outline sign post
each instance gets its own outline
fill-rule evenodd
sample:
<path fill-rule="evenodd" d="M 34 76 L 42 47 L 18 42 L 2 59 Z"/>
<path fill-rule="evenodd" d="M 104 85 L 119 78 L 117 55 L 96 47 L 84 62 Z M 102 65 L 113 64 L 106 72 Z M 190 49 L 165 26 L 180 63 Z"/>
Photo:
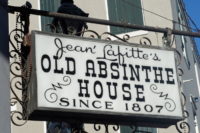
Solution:
<path fill-rule="evenodd" d="M 155 47 L 145 47 L 140 45 L 91 39 L 82 38 L 53 34 L 48 34 L 40 32 L 33 32 L 33 42 L 32 53 L 33 71 L 32 75 L 33 79 L 30 85 L 29 94 L 30 98 L 28 111 L 29 115 L 29 119 L 53 119 L 76 120 L 86 122 L 106 122 L 124 124 L 136 123 L 142 125 L 148 124 L 149 126 L 166 127 L 177 122 L 183 118 L 182 105 L 181 106 L 180 95 L 176 66 L 175 55 L 174 51 L 170 49 L 162 49 Z"/>
<path fill-rule="evenodd" d="M 1 18 L 0 25 L 0 63 L 1 61 L 0 70 L 0 128 L 1 132 L 5 133 L 9 133 L 11 132 L 10 129 L 10 98 L 9 75 L 9 53 L 8 34 L 8 13 L 6 9 L 7 4 L 7 0 L 0 0 L 0 14 Z"/>

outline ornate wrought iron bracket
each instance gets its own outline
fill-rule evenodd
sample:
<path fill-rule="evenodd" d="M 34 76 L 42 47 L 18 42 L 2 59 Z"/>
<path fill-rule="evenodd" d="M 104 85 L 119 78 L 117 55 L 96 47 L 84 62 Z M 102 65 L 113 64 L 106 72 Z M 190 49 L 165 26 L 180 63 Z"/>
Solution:
<path fill-rule="evenodd" d="M 25 46 L 24 43 L 24 39 L 26 35 L 29 31 L 29 14 L 26 10 L 31 8 L 31 4 L 27 1 L 26 4 L 22 6 L 23 11 L 16 15 L 16 28 L 12 31 L 10 33 L 10 40 L 9 40 L 11 48 L 10 53 L 11 64 L 10 65 L 11 79 L 10 84 L 12 96 L 11 101 L 11 106 L 17 106 L 18 110 L 15 110 L 11 111 L 11 120 L 13 124 L 17 126 L 21 126 L 25 124 L 27 122 L 26 109 L 27 97 L 26 93 L 28 86 L 27 86 L 30 79 L 29 80 L 30 73 L 30 69 L 28 66 L 27 59 L 28 61 L 28 55 L 30 51 L 30 47 Z"/>
<path fill-rule="evenodd" d="M 176 50 L 178 57 L 176 57 L 180 59 L 178 59 L 179 61 L 178 65 L 177 63 L 178 70 L 179 80 L 179 85 L 181 88 L 181 92 L 182 90 L 181 94 L 182 98 L 181 96 L 182 101 L 183 111 L 184 119 L 176 124 L 175 126 L 177 131 L 180 133 L 190 133 L 190 126 L 188 122 L 187 123 L 187 118 L 188 118 L 190 114 L 189 113 L 185 108 L 187 101 L 186 97 L 182 89 L 183 89 L 183 84 L 182 77 L 184 73 L 185 72 L 181 69 L 183 68 L 178 67 L 179 66 L 181 62 L 181 58 L 182 58 L 179 52 L 177 51 Z"/>

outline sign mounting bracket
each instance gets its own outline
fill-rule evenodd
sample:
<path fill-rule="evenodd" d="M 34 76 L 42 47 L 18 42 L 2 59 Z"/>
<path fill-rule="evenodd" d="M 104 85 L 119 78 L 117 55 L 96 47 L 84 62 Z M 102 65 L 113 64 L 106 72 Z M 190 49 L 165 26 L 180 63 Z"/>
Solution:
<path fill-rule="evenodd" d="M 166 28 L 167 32 L 165 32 L 162 39 L 163 39 L 164 46 L 167 47 L 171 47 L 172 39 L 171 41 L 172 35 L 172 29 L 168 28 Z"/>

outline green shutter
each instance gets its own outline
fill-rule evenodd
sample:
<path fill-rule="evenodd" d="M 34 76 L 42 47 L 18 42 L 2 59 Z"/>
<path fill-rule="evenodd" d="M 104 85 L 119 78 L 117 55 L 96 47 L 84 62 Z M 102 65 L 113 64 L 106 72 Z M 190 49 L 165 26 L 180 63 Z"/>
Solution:
<path fill-rule="evenodd" d="M 141 1 L 139 0 L 108 0 L 108 6 L 109 18 L 111 21 L 118 22 L 134 24 L 143 25 L 143 19 L 141 5 Z M 134 31 L 133 29 L 121 28 L 116 27 L 112 26 L 111 27 L 111 33 L 117 34 L 122 33 L 133 31 Z"/>
<path fill-rule="evenodd" d="M 132 133 L 133 129 L 129 128 L 131 127 L 125 126 L 120 126 L 120 133 Z"/>
<path fill-rule="evenodd" d="M 118 12 L 118 6 L 117 8 L 118 3 L 115 3 L 119 1 L 115 0 L 107 0 L 108 2 L 109 17 L 109 19 L 115 22 L 117 22 L 119 19 L 117 12 Z M 116 27 L 111 27 L 111 33 L 117 33 L 118 32 L 118 28 Z"/>
<path fill-rule="evenodd" d="M 156 128 L 140 127 L 138 127 L 135 133 L 157 133 Z M 129 128 L 131 127 L 125 126 L 121 126 L 120 129 L 120 133 L 132 133 L 133 129 Z"/>
<path fill-rule="evenodd" d="M 60 4 L 60 0 L 39 0 L 41 1 L 40 4 L 41 10 L 56 12 Z M 50 31 L 49 27 L 46 26 L 46 25 L 51 23 L 53 18 L 49 17 L 45 17 L 43 16 L 42 15 L 41 20 L 42 31 Z"/>

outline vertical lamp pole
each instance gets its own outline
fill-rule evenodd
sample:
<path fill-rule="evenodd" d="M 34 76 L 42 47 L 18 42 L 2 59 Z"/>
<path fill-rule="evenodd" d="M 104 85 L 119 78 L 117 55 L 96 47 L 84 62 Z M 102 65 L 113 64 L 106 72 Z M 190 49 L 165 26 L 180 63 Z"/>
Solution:
<path fill-rule="evenodd" d="M 82 34 L 83 29 L 88 27 L 87 26 L 86 23 L 81 21 L 67 19 L 61 18 L 54 18 L 52 22 L 51 29 L 53 31 L 57 33 L 61 33 L 69 35 L 72 35 L 81 36 Z M 48 122 L 47 130 L 51 133 L 52 132 L 57 133 L 61 131 L 62 132 L 66 133 L 70 132 L 75 133 L 85 133 L 84 129 L 83 128 L 83 123 L 75 123 L 59 122 L 55 122 L 52 121 Z M 68 14 L 81 16 L 88 17 L 89 14 L 86 13 L 81 9 L 75 5 L 74 4 L 73 0 L 61 0 L 61 5 L 58 9 L 58 13 L 64 13 Z"/>
<path fill-rule="evenodd" d="M 0 132 L 5 133 L 9 133 L 11 132 L 10 127 L 10 96 L 9 77 L 9 51 L 8 38 L 9 40 L 8 31 L 8 15 L 7 6 L 8 0 L 0 0 L 0 14 L 1 18 L 0 25 L 0 63 Z"/>

